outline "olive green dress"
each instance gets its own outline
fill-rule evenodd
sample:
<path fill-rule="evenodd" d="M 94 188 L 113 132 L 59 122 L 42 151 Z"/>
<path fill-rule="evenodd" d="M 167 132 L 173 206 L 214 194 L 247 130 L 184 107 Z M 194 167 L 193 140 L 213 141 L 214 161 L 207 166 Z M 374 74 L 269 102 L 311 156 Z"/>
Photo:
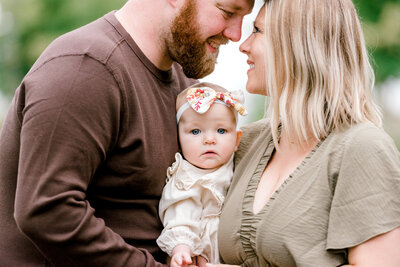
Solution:
<path fill-rule="evenodd" d="M 300 165 L 273 194 L 267 203 L 259 213 L 253 214 L 253 200 L 258 183 L 274 149 L 271 133 L 266 119 L 243 127 L 243 136 L 235 160 L 235 173 L 222 212 L 219 228 L 219 247 L 221 259 L 224 263 L 246 266 L 277 266 L 281 267 L 302 266 L 316 266 L 321 267 L 338 266 L 347 262 L 347 248 L 357 245 L 375 236 L 389 231 L 400 226 L 400 154 L 391 138 L 382 130 L 369 123 L 359 124 L 339 133 L 332 134 L 318 144 Z"/>

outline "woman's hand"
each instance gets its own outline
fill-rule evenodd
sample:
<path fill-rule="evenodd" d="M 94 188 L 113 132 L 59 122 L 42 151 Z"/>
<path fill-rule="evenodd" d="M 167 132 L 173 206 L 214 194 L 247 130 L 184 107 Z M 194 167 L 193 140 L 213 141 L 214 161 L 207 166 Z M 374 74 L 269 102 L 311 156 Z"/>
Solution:
<path fill-rule="evenodd" d="M 206 267 L 207 261 L 204 257 L 200 256 L 197 256 L 196 259 L 196 265 L 199 267 Z"/>
<path fill-rule="evenodd" d="M 206 267 L 241 267 L 237 265 L 218 264 L 212 264 L 208 263 L 207 262 Z"/>
<path fill-rule="evenodd" d="M 207 261 L 204 257 L 200 256 L 196 256 L 192 258 L 193 262 L 194 265 L 198 267 L 206 267 Z M 190 265 L 189 267 L 191 267 Z"/>

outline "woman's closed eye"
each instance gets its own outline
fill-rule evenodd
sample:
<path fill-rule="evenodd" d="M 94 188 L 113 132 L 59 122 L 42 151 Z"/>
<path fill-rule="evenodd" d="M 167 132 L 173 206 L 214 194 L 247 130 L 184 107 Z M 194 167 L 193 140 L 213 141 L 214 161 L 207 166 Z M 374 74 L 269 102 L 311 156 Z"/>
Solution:
<path fill-rule="evenodd" d="M 258 27 L 254 25 L 253 28 L 252 34 L 253 33 L 261 33 L 261 31 Z"/>

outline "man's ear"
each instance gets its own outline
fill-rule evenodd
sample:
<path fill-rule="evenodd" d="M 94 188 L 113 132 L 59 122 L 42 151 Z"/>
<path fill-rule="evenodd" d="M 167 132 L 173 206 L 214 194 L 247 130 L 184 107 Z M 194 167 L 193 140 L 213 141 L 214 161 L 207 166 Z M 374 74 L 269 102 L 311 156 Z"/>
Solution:
<path fill-rule="evenodd" d="M 237 130 L 237 135 L 235 149 L 234 151 L 236 152 L 238 148 L 240 141 L 240 140 L 242 136 L 242 132 L 241 130 Z"/>

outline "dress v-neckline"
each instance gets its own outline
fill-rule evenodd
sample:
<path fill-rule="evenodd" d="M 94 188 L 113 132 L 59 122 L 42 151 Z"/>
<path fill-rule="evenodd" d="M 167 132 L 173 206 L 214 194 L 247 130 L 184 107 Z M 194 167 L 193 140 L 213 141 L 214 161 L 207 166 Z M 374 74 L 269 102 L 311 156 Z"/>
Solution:
<path fill-rule="evenodd" d="M 265 150 L 264 154 L 259 163 L 254 174 L 250 180 L 248 186 L 247 194 L 249 194 L 248 197 L 250 197 L 250 207 L 246 207 L 250 210 L 248 210 L 253 217 L 259 217 L 263 214 L 265 214 L 268 209 L 272 204 L 278 196 L 281 191 L 285 189 L 285 188 L 297 175 L 306 164 L 316 151 L 323 141 L 319 141 L 317 144 L 308 154 L 295 169 L 278 187 L 271 195 L 270 197 L 260 210 L 256 213 L 254 213 L 254 206 L 255 194 L 259 184 L 264 171 L 267 165 L 271 159 L 275 150 L 273 140 L 270 140 Z M 249 187 L 250 184 L 256 185 L 250 188 Z"/>

